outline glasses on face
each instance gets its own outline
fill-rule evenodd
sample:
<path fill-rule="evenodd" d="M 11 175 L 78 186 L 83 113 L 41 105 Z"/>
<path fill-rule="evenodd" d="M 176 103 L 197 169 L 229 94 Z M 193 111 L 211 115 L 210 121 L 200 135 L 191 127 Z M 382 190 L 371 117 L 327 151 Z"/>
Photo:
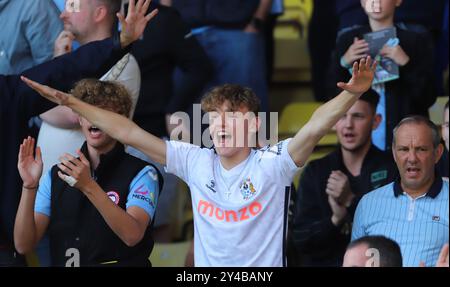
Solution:
<path fill-rule="evenodd" d="M 80 9 L 81 5 L 80 0 L 67 0 L 65 6 L 65 11 L 69 13 L 81 12 L 80 11 Z"/>

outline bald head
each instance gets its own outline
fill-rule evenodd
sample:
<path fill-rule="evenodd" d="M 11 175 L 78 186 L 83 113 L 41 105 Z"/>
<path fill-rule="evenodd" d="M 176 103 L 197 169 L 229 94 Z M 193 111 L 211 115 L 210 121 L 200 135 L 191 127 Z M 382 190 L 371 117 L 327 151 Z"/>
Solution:
<path fill-rule="evenodd" d="M 399 245 L 394 241 L 383 236 L 365 236 L 350 243 L 344 256 L 343 267 L 402 267 L 402 257 Z"/>

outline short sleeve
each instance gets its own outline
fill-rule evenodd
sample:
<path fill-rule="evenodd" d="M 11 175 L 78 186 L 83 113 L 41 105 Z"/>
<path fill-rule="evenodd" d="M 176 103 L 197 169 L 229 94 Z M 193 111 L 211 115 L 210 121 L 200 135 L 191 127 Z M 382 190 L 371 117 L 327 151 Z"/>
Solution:
<path fill-rule="evenodd" d="M 179 177 L 189 184 L 190 180 L 189 178 L 192 171 L 192 165 L 199 162 L 200 157 L 203 150 L 199 147 L 191 144 L 175 141 L 167 141 L 166 144 L 167 149 L 166 152 L 166 172 L 173 174 Z"/>
<path fill-rule="evenodd" d="M 135 177 L 130 185 L 130 191 L 127 200 L 126 207 L 127 209 L 133 206 L 142 208 L 153 220 L 159 196 L 159 191 L 158 174 L 154 167 L 147 166 Z"/>
<path fill-rule="evenodd" d="M 290 155 L 288 151 L 288 145 L 291 139 L 287 139 L 273 146 L 269 146 L 264 148 L 259 151 L 259 164 L 264 171 L 272 176 L 275 175 L 288 179 L 290 181 L 292 181 L 295 174 L 299 169 Z"/>
<path fill-rule="evenodd" d="M 51 216 L 51 169 L 44 177 L 40 182 L 40 185 L 37 192 L 34 210 L 35 210 L 36 213 L 40 213 L 45 215 L 49 217 Z"/>

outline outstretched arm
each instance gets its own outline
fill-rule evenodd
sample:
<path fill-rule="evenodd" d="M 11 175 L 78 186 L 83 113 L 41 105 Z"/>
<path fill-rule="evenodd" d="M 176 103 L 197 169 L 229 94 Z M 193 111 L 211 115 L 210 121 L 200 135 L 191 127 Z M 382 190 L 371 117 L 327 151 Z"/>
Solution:
<path fill-rule="evenodd" d="M 338 96 L 323 105 L 316 110 L 308 122 L 295 136 L 290 142 L 287 150 L 297 166 L 303 166 L 312 152 L 314 148 L 320 140 L 346 112 L 350 109 L 360 96 L 370 88 L 373 80 L 376 66 L 376 62 L 372 62 L 369 56 L 367 59 L 361 59 L 359 63 L 355 62 L 353 66 L 353 74 L 351 80 L 347 83 L 338 82 L 337 86 L 345 90 L 338 95 Z"/>
<path fill-rule="evenodd" d="M 112 112 L 101 109 L 83 102 L 69 94 L 61 92 L 47 86 L 41 85 L 22 76 L 22 80 L 26 82 L 30 87 L 49 100 L 55 103 L 69 107 L 75 112 L 79 114 L 100 129 L 112 137 L 125 145 L 129 145 L 141 151 L 158 163 L 165 165 L 166 161 L 166 145 L 164 141 L 150 134 L 143 130 L 130 120 L 122 116 Z"/>
<path fill-rule="evenodd" d="M 134 41 L 140 38 L 148 22 L 152 18 L 157 14 L 158 10 L 153 10 L 150 14 L 145 15 L 152 0 L 139 0 L 136 5 L 134 0 L 130 2 L 128 14 L 126 18 L 119 14 L 117 15 L 123 27 L 120 37 L 120 45 L 113 39 L 106 39 L 102 41 L 96 41 L 85 45 L 73 53 L 68 54 L 47 62 L 23 72 L 23 75 L 41 83 L 52 86 L 59 90 L 66 91 L 70 89 L 75 82 L 83 78 L 98 78 L 107 71 L 129 51 L 124 47 L 127 47 Z M 12 92 L 2 94 L 1 97 L 7 97 L 6 101 L 10 103 L 9 105 L 19 107 L 21 115 L 27 120 L 31 117 L 39 115 L 53 107 L 48 101 L 46 101 L 34 93 L 24 84 L 20 80 L 18 76 L 6 76 L 6 82 L 7 88 Z"/>
<path fill-rule="evenodd" d="M 79 116 L 71 111 L 69 108 L 62 106 L 58 106 L 40 115 L 40 118 L 46 123 L 58 128 L 67 129 L 75 129 L 80 128 L 79 120 Z"/>

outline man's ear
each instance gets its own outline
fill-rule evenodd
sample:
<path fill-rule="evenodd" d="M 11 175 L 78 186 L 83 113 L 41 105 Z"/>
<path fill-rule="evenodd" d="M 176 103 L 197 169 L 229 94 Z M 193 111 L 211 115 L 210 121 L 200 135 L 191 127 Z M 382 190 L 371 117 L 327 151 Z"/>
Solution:
<path fill-rule="evenodd" d="M 374 117 L 373 121 L 372 130 L 376 130 L 379 126 L 382 120 L 382 116 L 379 114 L 375 114 Z"/>
<path fill-rule="evenodd" d="M 96 22 L 100 22 L 104 20 L 107 16 L 108 15 L 108 11 L 106 7 L 102 5 L 95 9 L 94 16 L 94 21 Z"/>
<path fill-rule="evenodd" d="M 400 7 L 402 4 L 403 0 L 397 0 L 396 3 L 396 7 Z"/>
<path fill-rule="evenodd" d="M 439 162 L 443 154 L 444 148 L 445 147 L 441 144 L 439 144 L 437 148 L 435 150 L 435 157 L 436 155 L 435 164 L 437 164 Z"/>

